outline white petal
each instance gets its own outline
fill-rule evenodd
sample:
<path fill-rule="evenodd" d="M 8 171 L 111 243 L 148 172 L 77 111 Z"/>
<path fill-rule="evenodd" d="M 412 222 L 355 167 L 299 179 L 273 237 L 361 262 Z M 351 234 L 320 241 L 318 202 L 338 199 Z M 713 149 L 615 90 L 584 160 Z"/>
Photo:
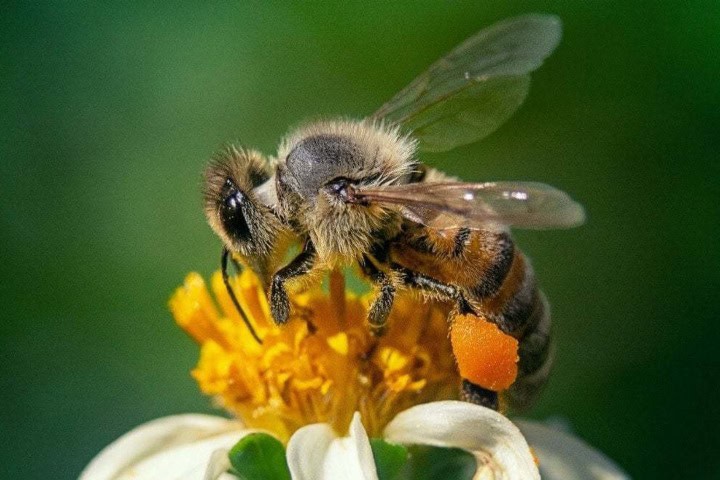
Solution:
<path fill-rule="evenodd" d="M 108 480 L 117 478 L 125 470 L 159 453 L 168 449 L 217 436 L 227 432 L 233 431 L 236 439 L 240 438 L 239 430 L 242 424 L 222 418 L 207 415 L 188 414 L 167 417 L 155 420 L 142 425 L 130 431 L 103 449 L 90 463 L 80 475 L 79 480 Z M 206 465 L 209 455 L 204 460 Z"/>
<path fill-rule="evenodd" d="M 290 472 L 293 480 L 316 480 L 321 478 L 323 462 L 330 445 L 336 436 L 331 427 L 327 424 L 313 424 L 302 427 L 295 432 L 290 439 L 287 446 L 287 459 Z"/>
<path fill-rule="evenodd" d="M 131 467 L 118 476 L 115 480 L 153 480 L 157 479 L 172 480 L 203 480 L 214 452 L 221 449 L 226 452 L 245 435 L 252 431 L 246 430 L 227 433 L 207 439 L 175 447 L 156 454 Z"/>
<path fill-rule="evenodd" d="M 326 479 L 371 480 L 377 480 L 377 473 L 373 455 L 367 434 L 361 422 L 359 413 L 356 412 L 350 425 L 349 436 L 337 439 L 331 443 L 324 461 L 322 478 Z"/>
<path fill-rule="evenodd" d="M 603 480 L 629 480 L 629 476 L 604 455 L 581 440 L 569 434 L 549 427 L 540 423 L 527 421 L 518 421 L 517 423 L 539 460 L 543 480 L 576 479 Z"/>
<path fill-rule="evenodd" d="M 228 455 L 229 449 L 221 448 L 212 452 L 203 476 L 203 480 L 219 480 L 227 471 L 232 466 Z"/>
<path fill-rule="evenodd" d="M 331 427 L 326 424 L 316 424 L 307 426 L 300 429 L 292 436 L 288 444 L 287 453 L 288 463 L 293 480 L 377 480 L 377 473 L 368 437 L 360 419 L 360 415 L 356 412 L 350 425 L 348 437 L 337 438 Z"/>
<path fill-rule="evenodd" d="M 478 465 L 483 474 L 482 478 L 507 479 L 540 479 L 539 473 L 527 443 L 518 428 L 505 417 L 494 410 L 460 401 L 443 401 L 419 405 L 398 414 L 387 426 L 384 433 L 385 439 L 391 442 L 405 444 L 424 444 L 437 446 L 462 448 L 471 452 L 488 463 L 484 466 Z"/>

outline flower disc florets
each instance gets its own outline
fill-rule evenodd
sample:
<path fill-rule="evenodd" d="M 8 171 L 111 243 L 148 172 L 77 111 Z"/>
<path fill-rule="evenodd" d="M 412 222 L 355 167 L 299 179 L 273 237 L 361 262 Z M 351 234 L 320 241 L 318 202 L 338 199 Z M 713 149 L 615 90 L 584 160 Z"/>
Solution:
<path fill-rule="evenodd" d="M 448 338 L 448 310 L 445 306 L 423 302 L 412 296 L 399 296 L 394 305 L 385 336 L 377 338 L 371 335 L 366 320 L 371 295 L 359 296 L 345 291 L 342 275 L 331 273 L 328 292 L 319 286 L 292 296 L 293 312 L 287 325 L 277 326 L 273 323 L 263 288 L 255 275 L 248 268 L 231 282 L 240 303 L 263 340 L 262 346 L 253 339 L 233 305 L 218 272 L 211 279 L 212 298 L 201 276 L 195 273 L 189 274 L 170 300 L 170 307 L 178 324 L 201 345 L 200 361 L 192 373 L 204 393 L 215 396 L 219 404 L 243 420 L 248 427 L 264 428 L 285 439 L 303 425 L 320 422 L 329 423 L 340 434 L 345 433 L 354 412 L 359 411 L 369 435 L 379 434 L 387 423 L 399 412 L 417 404 L 458 397 L 459 378 Z"/>

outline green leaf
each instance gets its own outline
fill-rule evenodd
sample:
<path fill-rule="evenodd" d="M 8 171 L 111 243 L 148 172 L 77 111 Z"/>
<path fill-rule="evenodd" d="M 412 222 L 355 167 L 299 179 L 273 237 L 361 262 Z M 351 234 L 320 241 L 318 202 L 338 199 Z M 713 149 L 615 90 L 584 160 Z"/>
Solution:
<path fill-rule="evenodd" d="M 403 467 L 406 463 L 408 459 L 408 450 L 403 446 L 386 442 L 383 439 L 373 438 L 370 442 L 379 480 L 399 480 L 403 477 L 399 476 Z"/>
<path fill-rule="evenodd" d="M 448 448 L 416 445 L 408 447 L 409 455 L 409 461 L 405 464 L 401 476 L 396 478 L 419 480 L 434 480 L 438 479 L 449 480 L 471 480 L 477 469 L 477 461 L 471 453 L 458 448 Z"/>
<path fill-rule="evenodd" d="M 228 455 L 232 466 L 232 473 L 244 480 L 290 480 L 290 475 L 286 459 L 285 449 L 282 443 L 272 436 L 264 433 L 252 433 L 242 438 L 230 451 Z"/>

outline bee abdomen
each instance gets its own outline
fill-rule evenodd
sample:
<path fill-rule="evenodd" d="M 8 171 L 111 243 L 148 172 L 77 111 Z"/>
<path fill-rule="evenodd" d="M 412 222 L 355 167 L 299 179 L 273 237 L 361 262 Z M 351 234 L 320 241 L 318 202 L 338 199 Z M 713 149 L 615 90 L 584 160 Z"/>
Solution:
<path fill-rule="evenodd" d="M 515 381 L 506 393 L 506 398 L 508 402 L 514 409 L 521 410 L 525 409 L 532 405 L 542 390 L 549 376 L 553 360 L 553 346 L 551 334 L 551 318 L 549 305 L 543 293 L 537 290 L 537 300 L 527 328 L 519 339 L 519 353 L 518 375 Z"/>
<path fill-rule="evenodd" d="M 530 406 L 541 391 L 549 375 L 552 362 L 551 319 L 549 306 L 545 297 L 538 287 L 533 268 L 520 251 L 516 251 L 512 264 L 501 287 L 495 297 L 483 303 L 488 315 L 502 331 L 518 339 L 518 375 L 514 383 L 504 395 L 510 406 L 516 409 L 523 409 Z"/>
<path fill-rule="evenodd" d="M 483 273 L 479 281 L 470 290 L 473 297 L 480 299 L 491 297 L 496 295 L 505 282 L 513 265 L 515 257 L 515 249 L 513 240 L 508 233 L 504 232 L 500 233 L 481 232 L 475 232 L 481 242 L 479 250 L 486 252 L 487 259 L 483 262 Z M 459 237 L 462 233 L 462 229 L 458 233 Z"/>

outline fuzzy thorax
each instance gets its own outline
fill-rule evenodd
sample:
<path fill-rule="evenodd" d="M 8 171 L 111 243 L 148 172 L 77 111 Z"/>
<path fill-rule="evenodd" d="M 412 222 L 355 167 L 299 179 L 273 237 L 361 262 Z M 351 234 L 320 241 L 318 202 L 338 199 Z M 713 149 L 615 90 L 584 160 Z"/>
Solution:
<path fill-rule="evenodd" d="M 375 205 L 351 204 L 344 200 L 342 191 L 332 186 L 338 181 L 345 181 L 354 186 L 375 187 L 406 182 L 417 167 L 414 140 L 400 134 L 398 130 L 377 122 L 340 120 L 318 122 L 307 125 L 290 134 L 282 143 L 278 152 L 278 169 L 277 184 L 280 201 L 281 214 L 307 233 L 314 244 L 321 262 L 329 264 L 355 261 L 378 240 L 396 234 L 400 222 L 398 213 L 394 208 Z"/>

